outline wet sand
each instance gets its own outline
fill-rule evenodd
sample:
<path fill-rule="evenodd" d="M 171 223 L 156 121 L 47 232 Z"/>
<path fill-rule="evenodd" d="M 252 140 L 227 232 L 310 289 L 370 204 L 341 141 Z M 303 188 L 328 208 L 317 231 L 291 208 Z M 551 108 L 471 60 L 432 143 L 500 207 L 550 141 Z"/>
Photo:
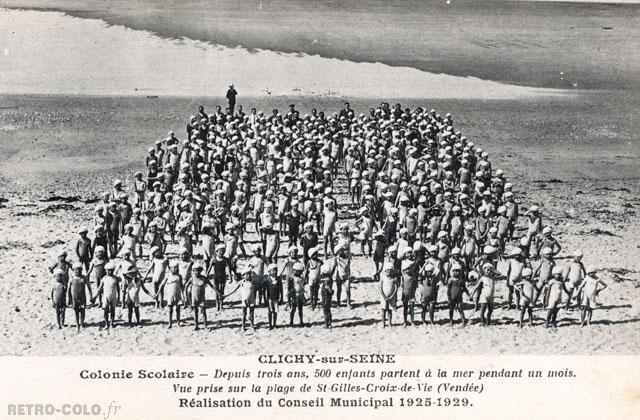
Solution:
<path fill-rule="evenodd" d="M 116 0 L 106 3 L 83 0 L 0 0 L 0 6 L 62 11 L 73 16 L 103 20 L 110 24 L 148 31 L 170 39 L 187 38 L 234 48 L 265 49 L 284 53 L 305 54 L 358 62 L 379 62 L 395 66 L 406 66 L 437 74 L 477 77 L 481 79 L 537 87 L 580 89 L 608 89 L 639 88 L 640 76 L 640 4 L 602 4 L 571 2 L 540 2 L 489 0 L 424 1 L 420 0 L 368 0 L 352 2 L 279 0 L 266 2 L 247 0 L 197 1 L 184 8 L 171 0 Z"/>
<path fill-rule="evenodd" d="M 93 207 L 92 198 L 109 189 L 113 177 L 125 179 L 141 166 L 147 147 L 172 129 L 183 139 L 184 121 L 200 102 L 209 109 L 223 99 L 14 96 L 0 97 L 0 155 L 4 157 L 0 170 L 0 190 L 5 200 L 0 205 L 0 302 L 5 311 L 0 323 L 3 334 L 0 355 L 238 355 L 291 350 L 314 353 L 360 352 L 389 352 L 404 354 L 636 354 L 640 348 L 637 330 L 640 319 L 640 251 L 636 239 L 640 235 L 638 169 L 637 119 L 632 95 L 616 102 L 619 93 L 595 93 L 577 100 L 487 101 L 441 100 L 401 101 L 411 107 L 419 104 L 453 114 L 462 132 L 490 153 L 494 167 L 504 169 L 524 207 L 538 203 L 567 253 L 579 248 L 584 252 L 586 265 L 596 267 L 609 287 L 600 297 L 602 307 L 595 311 L 593 328 L 578 327 L 579 313 L 561 311 L 558 330 L 544 330 L 541 310 L 535 312 L 537 326 L 520 330 L 513 323 L 518 313 L 501 309 L 494 312 L 497 325 L 486 329 L 478 325 L 478 313 L 466 312 L 472 323 L 466 329 L 445 325 L 446 311 L 437 311 L 438 327 L 379 328 L 378 289 L 371 279 L 372 264 L 354 246 L 355 310 L 334 309 L 335 328 L 329 332 L 321 327 L 322 313 L 305 309 L 305 317 L 312 327 L 266 330 L 266 309 L 256 309 L 256 319 L 261 326 L 255 333 L 239 331 L 241 312 L 238 303 L 219 314 L 209 309 L 210 331 L 194 332 L 190 326 L 166 330 L 166 314 L 146 305 L 142 309 L 144 328 L 118 327 L 109 333 L 98 330 L 102 310 L 95 308 L 88 310 L 88 328 L 79 334 L 71 327 L 58 331 L 49 299 L 50 277 L 46 268 L 62 249 L 71 250 L 79 227 L 88 225 Z M 304 113 L 313 106 L 329 111 L 340 108 L 342 101 L 336 98 L 241 98 L 240 104 L 265 110 L 295 102 Z M 355 110 L 364 111 L 381 101 L 352 99 Z M 498 285 L 497 302 L 506 298 L 506 289 Z M 67 201 L 42 201 L 54 196 L 72 197 Z M 288 316 L 283 309 L 278 320 L 284 323 Z M 73 324 L 72 311 L 67 311 L 67 324 Z M 191 310 L 184 313 L 188 324 L 192 322 Z M 402 312 L 395 311 L 396 324 Z"/>

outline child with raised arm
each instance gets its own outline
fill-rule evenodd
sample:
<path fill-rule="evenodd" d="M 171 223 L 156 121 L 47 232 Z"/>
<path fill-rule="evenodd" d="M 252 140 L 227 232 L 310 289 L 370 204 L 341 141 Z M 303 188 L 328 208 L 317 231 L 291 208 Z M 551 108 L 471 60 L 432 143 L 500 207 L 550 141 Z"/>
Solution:
<path fill-rule="evenodd" d="M 437 301 L 439 277 L 434 273 L 435 269 L 432 263 L 426 261 L 420 272 L 418 279 L 418 286 L 416 290 L 416 299 L 421 306 L 421 318 L 423 325 L 427 326 L 426 319 L 425 321 L 427 310 L 429 314 L 429 321 L 430 325 L 434 325 L 434 318 L 435 308 Z"/>

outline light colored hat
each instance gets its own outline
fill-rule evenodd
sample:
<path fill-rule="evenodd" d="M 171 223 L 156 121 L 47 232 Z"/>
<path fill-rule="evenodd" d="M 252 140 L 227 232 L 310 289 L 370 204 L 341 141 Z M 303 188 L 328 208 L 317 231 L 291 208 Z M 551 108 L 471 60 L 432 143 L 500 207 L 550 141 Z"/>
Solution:
<path fill-rule="evenodd" d="M 277 269 L 277 264 L 273 263 L 272 263 L 267 266 L 267 271 L 270 271 L 274 269 Z"/>
<path fill-rule="evenodd" d="M 383 266 L 383 270 L 386 271 L 394 271 L 395 269 L 393 263 L 389 262 L 385 262 Z"/>

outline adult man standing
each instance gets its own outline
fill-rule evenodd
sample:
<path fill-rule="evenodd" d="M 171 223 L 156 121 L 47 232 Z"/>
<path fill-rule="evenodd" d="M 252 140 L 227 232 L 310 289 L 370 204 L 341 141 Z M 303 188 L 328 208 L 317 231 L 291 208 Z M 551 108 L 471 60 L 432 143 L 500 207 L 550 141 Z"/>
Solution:
<path fill-rule="evenodd" d="M 237 92 L 233 84 L 231 84 L 226 94 L 226 98 L 228 99 L 229 106 L 228 106 L 230 115 L 233 115 L 235 107 Z"/>

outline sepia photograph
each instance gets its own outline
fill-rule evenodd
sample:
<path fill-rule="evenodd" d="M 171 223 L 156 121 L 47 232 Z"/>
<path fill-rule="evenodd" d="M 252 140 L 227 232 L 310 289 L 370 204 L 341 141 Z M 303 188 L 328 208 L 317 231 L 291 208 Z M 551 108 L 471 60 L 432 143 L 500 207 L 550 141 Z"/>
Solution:
<path fill-rule="evenodd" d="M 242 356 L 295 353 L 301 358 L 337 354 L 389 354 L 401 356 L 556 356 L 637 355 L 640 349 L 640 1 L 407 0 L 314 1 L 308 0 L 221 0 L 181 2 L 165 0 L 0 0 L 0 304 L 0 356 Z M 169 378 L 190 378 L 182 371 Z"/>

